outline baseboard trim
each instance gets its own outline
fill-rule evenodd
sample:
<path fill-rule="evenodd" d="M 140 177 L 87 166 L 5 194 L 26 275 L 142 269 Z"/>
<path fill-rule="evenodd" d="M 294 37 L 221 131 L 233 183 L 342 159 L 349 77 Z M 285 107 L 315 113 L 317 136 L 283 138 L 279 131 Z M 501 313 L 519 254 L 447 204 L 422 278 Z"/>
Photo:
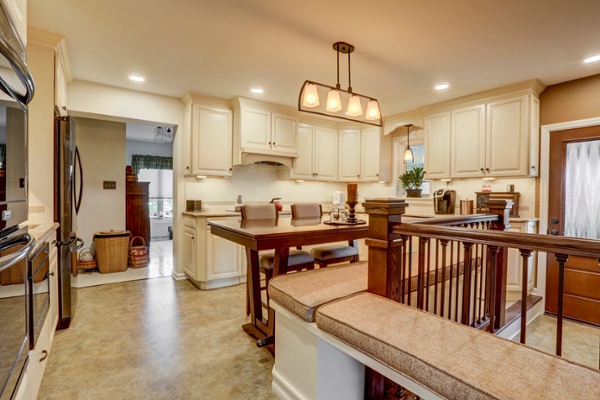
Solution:
<path fill-rule="evenodd" d="M 273 380 L 271 386 L 273 391 L 280 399 L 285 400 L 310 400 L 303 397 L 287 383 L 287 381 L 278 373 L 275 368 L 272 371 Z"/>

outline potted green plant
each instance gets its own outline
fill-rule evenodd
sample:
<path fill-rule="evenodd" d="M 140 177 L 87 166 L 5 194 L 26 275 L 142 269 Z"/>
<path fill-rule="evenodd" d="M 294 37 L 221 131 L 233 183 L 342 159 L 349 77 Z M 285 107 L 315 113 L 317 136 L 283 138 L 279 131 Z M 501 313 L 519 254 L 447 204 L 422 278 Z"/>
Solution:
<path fill-rule="evenodd" d="M 421 187 L 423 183 L 424 179 L 425 172 L 422 167 L 415 167 L 411 169 L 404 172 L 399 178 L 407 194 L 407 197 L 421 197 Z"/>

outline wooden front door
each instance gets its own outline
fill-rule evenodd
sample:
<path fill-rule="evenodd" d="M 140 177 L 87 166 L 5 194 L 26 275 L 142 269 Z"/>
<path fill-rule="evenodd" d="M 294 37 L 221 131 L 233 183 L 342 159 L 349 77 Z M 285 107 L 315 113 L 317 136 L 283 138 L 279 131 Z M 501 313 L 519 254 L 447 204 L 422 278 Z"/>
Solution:
<path fill-rule="evenodd" d="M 600 239 L 600 126 L 595 126 L 551 133 L 550 144 L 549 197 L 548 233 L 552 235 Z M 565 266 L 564 307 L 564 315 L 581 321 L 600 324 L 600 266 L 599 259 L 571 256 Z M 557 313 L 558 305 L 558 264 L 554 255 L 548 253 L 546 299 L 546 312 Z"/>

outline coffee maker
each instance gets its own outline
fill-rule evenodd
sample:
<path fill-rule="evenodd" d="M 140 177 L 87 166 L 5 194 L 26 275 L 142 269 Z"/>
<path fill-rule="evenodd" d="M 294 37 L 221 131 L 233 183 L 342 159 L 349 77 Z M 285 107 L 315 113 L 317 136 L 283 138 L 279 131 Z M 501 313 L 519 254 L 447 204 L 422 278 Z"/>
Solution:
<path fill-rule="evenodd" d="M 455 214 L 455 210 L 456 190 L 440 189 L 435 191 L 433 196 L 434 204 L 434 208 L 435 214 Z"/>

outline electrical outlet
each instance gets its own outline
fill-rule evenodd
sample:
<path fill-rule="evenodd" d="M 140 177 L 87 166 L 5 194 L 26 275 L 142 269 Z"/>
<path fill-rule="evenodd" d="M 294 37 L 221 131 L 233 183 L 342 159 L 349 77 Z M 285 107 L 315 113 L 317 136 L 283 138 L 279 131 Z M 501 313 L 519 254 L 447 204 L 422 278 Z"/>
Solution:
<path fill-rule="evenodd" d="M 103 181 L 103 189 L 114 190 L 116 190 L 116 181 Z"/>

